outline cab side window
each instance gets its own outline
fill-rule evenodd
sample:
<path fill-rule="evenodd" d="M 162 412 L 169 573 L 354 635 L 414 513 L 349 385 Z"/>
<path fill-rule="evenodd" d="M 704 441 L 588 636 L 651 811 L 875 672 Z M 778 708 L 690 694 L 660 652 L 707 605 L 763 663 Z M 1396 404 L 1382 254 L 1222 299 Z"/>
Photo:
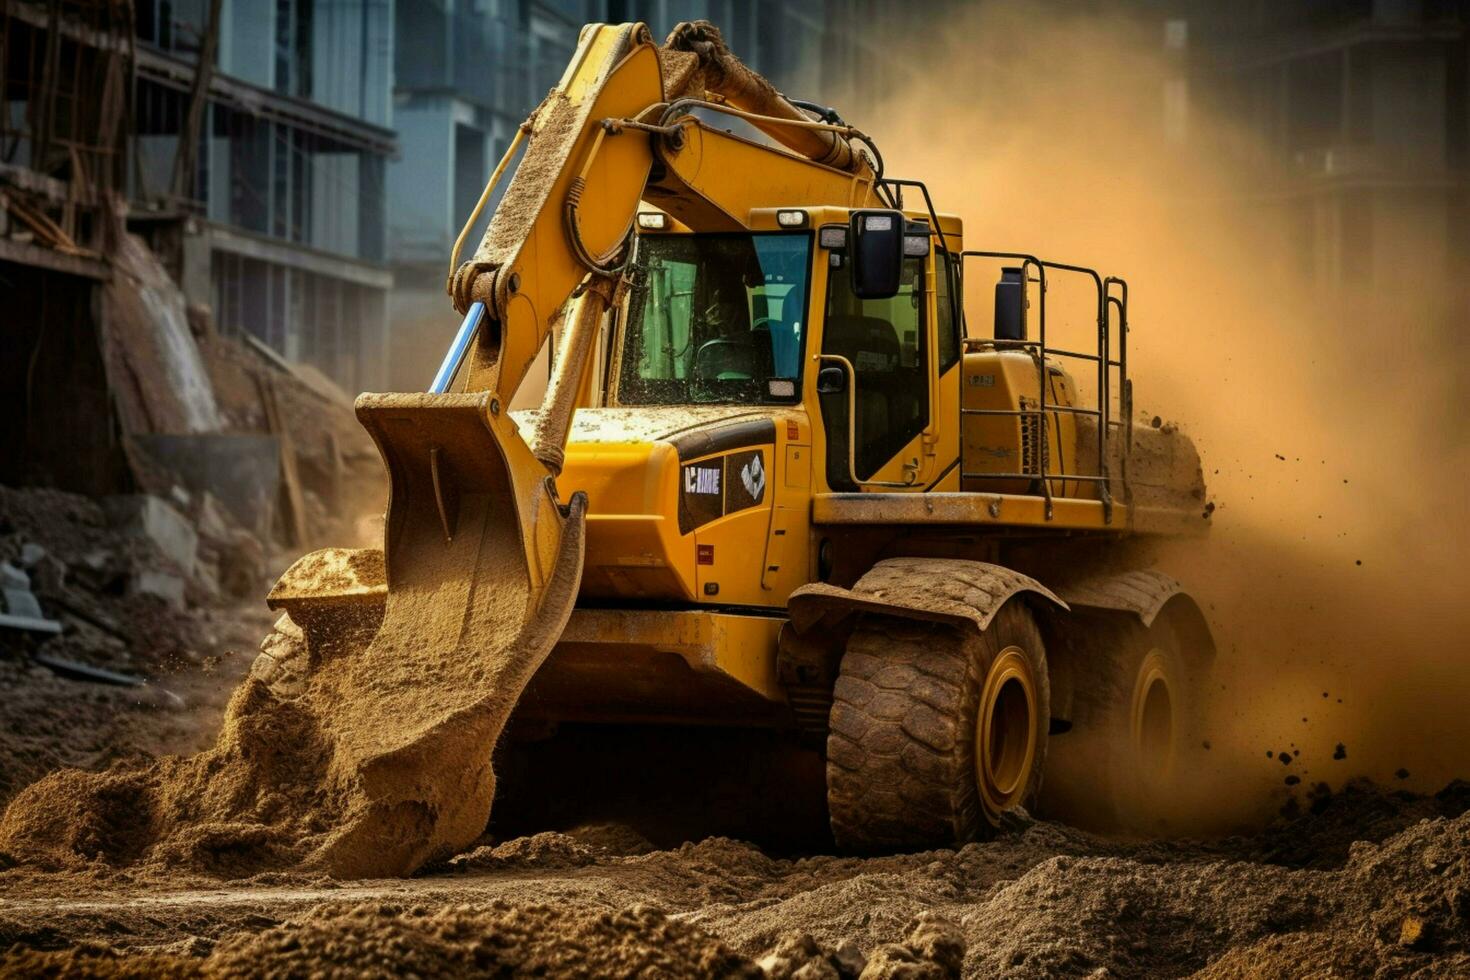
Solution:
<path fill-rule="evenodd" d="M 822 353 L 841 355 L 852 364 L 856 377 L 856 404 L 854 468 L 858 479 L 867 480 L 925 428 L 928 421 L 928 376 L 923 284 L 924 258 L 905 259 L 899 293 L 886 299 L 859 299 L 852 292 L 850 275 L 836 268 L 829 277 Z M 848 474 L 847 425 L 848 392 L 823 395 L 821 401 L 829 448 L 827 463 L 828 483 L 835 488 L 856 489 Z"/>
<path fill-rule="evenodd" d="M 949 253 L 936 251 L 936 303 L 939 374 L 943 374 L 959 361 L 962 331 L 958 311 L 952 299 L 952 276 L 957 280 L 957 273 Z"/>

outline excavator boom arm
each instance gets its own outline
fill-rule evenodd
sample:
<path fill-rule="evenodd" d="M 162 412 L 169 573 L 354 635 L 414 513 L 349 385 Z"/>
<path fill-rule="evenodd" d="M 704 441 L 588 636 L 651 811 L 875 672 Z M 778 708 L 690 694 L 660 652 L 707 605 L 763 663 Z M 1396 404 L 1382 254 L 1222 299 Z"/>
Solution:
<path fill-rule="evenodd" d="M 695 22 L 678 25 L 661 48 L 654 45 L 644 24 L 588 25 L 564 76 L 521 128 L 528 137 L 525 152 L 473 257 L 451 272 L 448 289 L 460 314 L 482 302 L 490 320 L 469 346 L 454 390 L 487 390 L 508 405 L 538 352 L 587 278 L 615 282 L 627 255 L 639 200 L 651 199 L 692 226 L 718 230 L 742 227 L 751 208 L 795 201 L 849 206 L 875 201 L 876 176 L 867 157 L 851 145 L 852 128 L 814 120 L 731 53 L 712 24 Z M 792 151 L 752 142 L 702 125 L 693 111 L 700 107 L 741 117 Z"/>

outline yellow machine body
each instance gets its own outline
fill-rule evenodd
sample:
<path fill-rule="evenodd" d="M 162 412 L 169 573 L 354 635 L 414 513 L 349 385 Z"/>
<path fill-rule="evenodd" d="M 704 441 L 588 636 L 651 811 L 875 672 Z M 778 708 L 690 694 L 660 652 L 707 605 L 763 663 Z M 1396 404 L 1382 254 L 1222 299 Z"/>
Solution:
<path fill-rule="evenodd" d="M 1019 415 L 964 415 L 962 425 L 962 451 L 966 464 L 961 490 L 1007 493 L 1039 493 L 1036 480 L 1008 478 L 1004 474 L 1043 472 L 1063 477 L 1067 473 L 1097 476 L 1095 460 L 1083 460 L 1079 454 L 1077 417 L 1069 412 L 1053 410 L 1038 418 Z M 967 410 L 1014 412 L 1040 408 L 1038 357 L 1033 351 L 988 343 L 966 352 L 963 358 L 962 407 Z M 1050 359 L 1046 365 L 1047 404 L 1071 409 L 1078 406 L 1075 380 L 1059 363 Z M 1049 482 L 1052 494 L 1061 497 L 1096 497 L 1096 490 L 1090 485 L 1058 478 Z M 1047 428 L 1047 439 L 1043 440 L 1039 429 L 1044 424 Z"/>
<path fill-rule="evenodd" d="M 1126 334 L 1126 292 L 1088 270 L 999 253 L 965 253 L 961 219 L 935 210 L 922 183 L 887 179 L 867 137 L 835 116 L 796 107 L 727 52 L 714 28 L 696 22 L 655 46 L 643 24 L 589 25 L 563 79 L 529 118 L 490 179 L 466 232 L 507 172 L 512 175 L 481 243 L 463 263 L 456 243 L 447 289 L 464 323 L 428 393 L 360 396 L 357 413 L 377 441 L 391 481 L 384 561 L 307 555 L 271 594 L 318 646 L 344 606 L 380 623 L 363 656 L 395 665 L 412 656 L 425 684 L 474 728 L 401 716 L 387 738 L 364 716 L 363 763 L 427 800 L 423 840 L 398 841 L 405 869 L 469 843 L 484 828 L 492 791 L 465 774 L 490 770 L 490 752 L 508 723 L 655 721 L 824 731 L 843 632 L 814 639 L 855 609 L 985 628 L 1001 603 L 1020 591 L 1063 605 L 1043 582 L 1077 571 L 1078 544 L 1188 527 L 1204 504 L 1197 455 L 1178 433 L 1139 433 L 1147 452 L 1136 451 L 1121 343 Z M 1044 338 L 1045 271 L 1087 273 L 1097 284 L 1099 389 L 1082 393 L 1057 352 L 1037 342 L 970 337 L 962 310 L 968 261 L 1019 261 L 1034 279 Z M 980 583 L 958 600 L 905 591 L 890 562 L 913 557 L 949 562 Z M 403 805 L 379 780 L 355 834 L 388 841 Z M 307 574 L 324 561 L 385 572 L 382 579 Z M 859 286 L 858 265 L 894 271 L 887 287 Z M 485 683 L 447 684 L 468 670 Z"/>

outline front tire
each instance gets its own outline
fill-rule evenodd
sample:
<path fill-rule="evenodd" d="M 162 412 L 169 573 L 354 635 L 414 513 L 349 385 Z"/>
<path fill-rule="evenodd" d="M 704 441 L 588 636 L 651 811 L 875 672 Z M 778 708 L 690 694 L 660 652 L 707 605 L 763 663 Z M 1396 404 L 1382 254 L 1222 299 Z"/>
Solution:
<path fill-rule="evenodd" d="M 1028 802 L 1039 788 L 1047 750 L 1050 696 L 1044 647 L 1032 615 L 1018 599 L 1005 605 L 982 634 L 970 628 L 870 615 L 859 624 L 849 639 L 835 686 L 827 753 L 828 802 L 832 832 L 839 847 L 854 851 L 907 850 L 957 846 L 992 833 L 1004 813 Z"/>

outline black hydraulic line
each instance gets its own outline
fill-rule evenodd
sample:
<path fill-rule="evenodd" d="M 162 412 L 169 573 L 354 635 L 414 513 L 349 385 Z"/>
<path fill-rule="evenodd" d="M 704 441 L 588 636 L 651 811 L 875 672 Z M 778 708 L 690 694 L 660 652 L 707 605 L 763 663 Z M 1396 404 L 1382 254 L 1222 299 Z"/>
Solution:
<path fill-rule="evenodd" d="M 800 109 L 813 113 L 822 121 L 835 125 L 846 125 L 845 121 L 833 107 L 823 106 L 817 103 L 806 100 L 797 99 L 783 94 L 782 96 L 786 101 Z"/>

